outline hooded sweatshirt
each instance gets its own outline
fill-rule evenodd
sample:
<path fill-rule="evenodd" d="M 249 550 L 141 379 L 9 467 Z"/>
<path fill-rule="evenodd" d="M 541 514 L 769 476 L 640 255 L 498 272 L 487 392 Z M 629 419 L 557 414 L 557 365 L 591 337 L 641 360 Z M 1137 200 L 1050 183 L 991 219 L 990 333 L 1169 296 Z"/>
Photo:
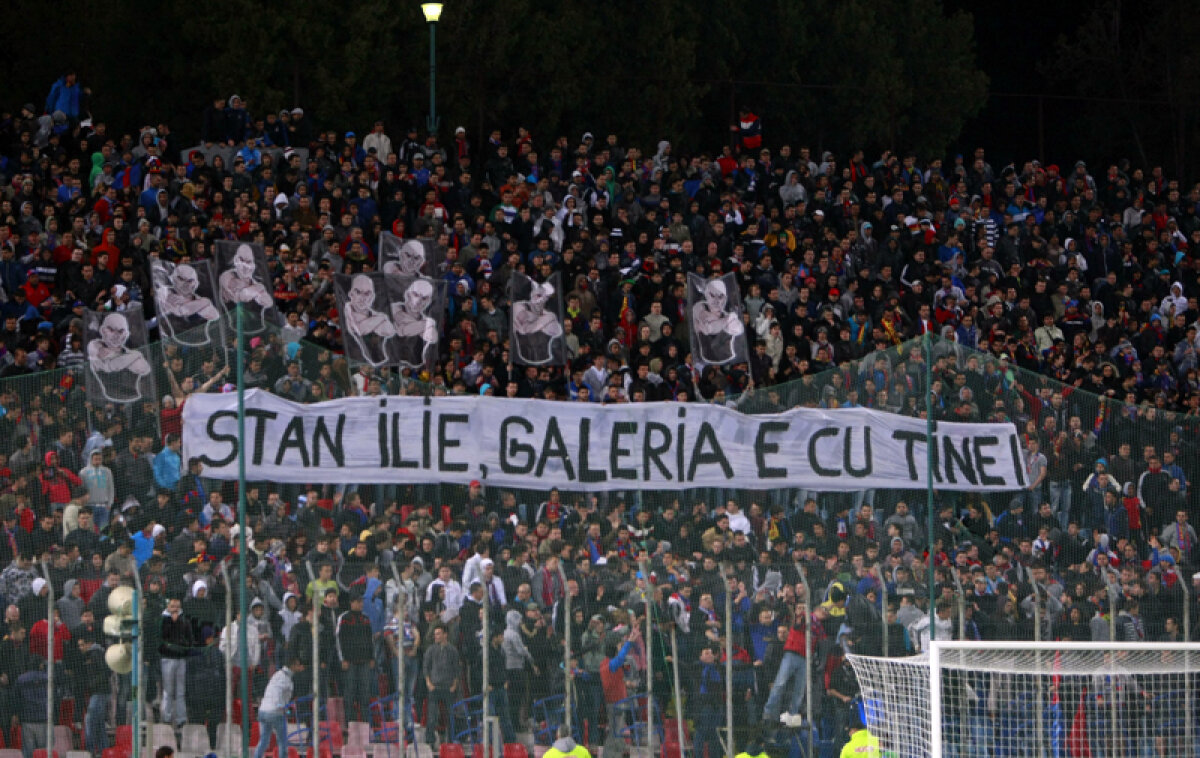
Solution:
<path fill-rule="evenodd" d="M 520 627 L 522 617 L 520 612 L 511 609 L 505 616 L 506 628 L 503 635 L 502 649 L 505 655 L 505 665 L 508 670 L 522 670 L 526 662 L 533 665 L 534 661 L 522 638 Z"/>
<path fill-rule="evenodd" d="M 64 583 L 63 596 L 56 601 L 56 605 L 62 620 L 68 629 L 73 629 L 81 623 L 81 615 L 84 608 L 84 603 L 81 597 L 72 597 L 72 590 L 78 582 L 74 579 L 69 579 Z"/>
<path fill-rule="evenodd" d="M 1178 281 L 1171 284 L 1169 294 L 1163 298 L 1160 304 L 1159 313 L 1169 321 L 1174 315 L 1182 314 L 1186 312 L 1188 307 L 1188 303 L 1187 299 L 1184 295 L 1184 289 L 1182 284 Z M 1170 311 L 1172 306 L 1174 306 L 1174 312 Z"/>
<path fill-rule="evenodd" d="M 576 758 L 584 758 L 589 755 L 588 751 L 575 743 L 571 737 L 565 737 L 555 740 L 551 748 L 545 753 L 545 758 L 561 758 L 564 756 L 573 756 Z"/>
<path fill-rule="evenodd" d="M 303 619 L 303 613 L 300 609 L 299 597 L 293 593 L 289 592 L 283 596 L 283 603 L 284 607 L 277 612 L 280 617 L 282 622 L 281 627 L 281 635 L 284 640 L 289 640 L 293 629 L 298 622 Z M 289 610 L 287 604 L 289 598 L 296 598 L 298 602 L 295 610 Z"/>

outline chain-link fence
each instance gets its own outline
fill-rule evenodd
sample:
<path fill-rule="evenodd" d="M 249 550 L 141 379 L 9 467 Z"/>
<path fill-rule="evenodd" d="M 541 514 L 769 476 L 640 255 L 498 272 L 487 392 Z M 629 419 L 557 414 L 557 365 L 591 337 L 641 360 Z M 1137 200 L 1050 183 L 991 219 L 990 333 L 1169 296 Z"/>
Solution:
<path fill-rule="evenodd" d="M 180 753 L 234 755 L 280 733 L 292 746 L 351 756 L 412 746 L 498 742 L 549 746 L 562 736 L 611 750 L 707 749 L 709 758 L 759 740 L 791 741 L 816 753 L 841 745 L 858 688 L 844 652 L 905 656 L 923 648 L 930 639 L 1191 640 L 1195 619 L 1197 415 L 1122 402 L 1143 376 L 1121 369 L 1123 352 L 1085 357 L 1065 384 L 1019 367 L 1018 362 L 939 340 L 898 344 L 800 380 L 709 400 L 758 415 L 791 408 L 863 406 L 940 421 L 1012 421 L 1022 434 L 1029 489 L 1004 495 L 920 490 L 815 491 L 726 488 L 605 492 L 498 490 L 470 482 L 402 486 L 364 482 L 356 486 L 248 484 L 244 494 L 179 457 L 180 407 L 191 393 L 233 390 L 234 328 L 212 349 L 156 343 L 146 350 L 164 396 L 125 406 L 88 404 L 84 365 L 0 381 L 0 511 L 5 521 L 0 589 L 6 603 L 0 722 L 7 747 L 81 749 L 115 758 L 173 743 Z M 398 373 L 353 370 L 328 348 L 268 331 L 247 340 L 243 382 L 303 402 L 359 394 L 433 394 L 453 390 L 441 377 L 423 383 Z M 109 599 L 137 578 L 142 589 L 137 607 Z M 239 532 L 248 539 L 245 575 L 239 573 Z"/>

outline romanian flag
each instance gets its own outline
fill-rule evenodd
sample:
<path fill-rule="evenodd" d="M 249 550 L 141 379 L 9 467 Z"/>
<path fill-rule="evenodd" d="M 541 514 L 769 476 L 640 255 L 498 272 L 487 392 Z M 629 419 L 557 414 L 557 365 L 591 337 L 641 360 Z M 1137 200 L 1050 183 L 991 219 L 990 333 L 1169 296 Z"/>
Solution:
<path fill-rule="evenodd" d="M 1096 416 L 1094 421 L 1093 430 L 1095 434 L 1099 435 L 1106 427 L 1108 412 L 1107 404 L 1102 398 L 1099 402 Z"/>
<path fill-rule="evenodd" d="M 636 337 L 636 315 L 631 307 L 630 298 L 628 295 L 623 295 L 622 304 L 619 317 L 619 323 L 623 328 L 625 333 L 623 343 L 627 348 L 632 347 Z"/>

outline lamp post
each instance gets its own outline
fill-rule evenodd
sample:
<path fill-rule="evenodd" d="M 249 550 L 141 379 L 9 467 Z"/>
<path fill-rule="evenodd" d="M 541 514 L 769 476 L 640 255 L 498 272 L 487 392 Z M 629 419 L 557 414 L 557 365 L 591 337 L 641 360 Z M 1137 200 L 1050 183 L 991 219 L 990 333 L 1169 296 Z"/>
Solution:
<path fill-rule="evenodd" d="M 430 66 L 429 86 L 430 90 L 430 98 L 429 113 L 427 119 L 427 131 L 432 134 L 437 132 L 439 121 L 436 112 L 436 27 L 443 9 L 443 4 L 438 2 L 421 3 L 422 12 L 429 26 L 430 36 L 429 58 Z"/>

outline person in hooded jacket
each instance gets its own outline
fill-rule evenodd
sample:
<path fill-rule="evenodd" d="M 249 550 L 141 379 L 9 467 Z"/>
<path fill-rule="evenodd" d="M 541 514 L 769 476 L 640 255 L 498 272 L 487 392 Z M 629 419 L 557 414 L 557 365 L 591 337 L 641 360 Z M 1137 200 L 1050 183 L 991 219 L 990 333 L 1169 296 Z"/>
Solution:
<path fill-rule="evenodd" d="M 528 706 L 523 695 L 528 691 L 529 684 L 526 663 L 532 668 L 535 675 L 540 675 L 540 670 L 525 643 L 521 629 L 522 615 L 519 611 L 509 610 L 505 617 L 505 630 L 503 634 L 502 650 L 504 657 L 510 696 L 510 717 L 513 724 L 524 724 L 520 717 L 523 709 L 527 710 Z"/>
<path fill-rule="evenodd" d="M 81 595 L 81 589 L 78 581 L 74 579 L 69 579 L 64 582 L 62 596 L 56 600 L 56 606 L 64 624 L 71 630 L 80 624 L 82 613 L 85 607 Z"/>
<path fill-rule="evenodd" d="M 544 754 L 545 758 L 565 758 L 569 756 L 573 758 L 591 758 L 590 752 L 583 746 L 576 743 L 571 732 L 571 728 L 564 724 L 558 727 L 555 740 L 549 750 Z"/>

